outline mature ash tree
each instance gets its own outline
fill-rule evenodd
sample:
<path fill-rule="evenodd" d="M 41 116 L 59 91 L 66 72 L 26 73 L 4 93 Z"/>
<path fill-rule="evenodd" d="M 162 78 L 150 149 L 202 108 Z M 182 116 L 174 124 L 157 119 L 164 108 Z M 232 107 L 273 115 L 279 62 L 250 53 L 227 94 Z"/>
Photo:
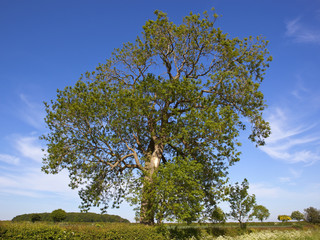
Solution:
<path fill-rule="evenodd" d="M 68 169 L 72 188 L 81 188 L 79 194 L 82 200 L 82 209 L 86 210 L 93 206 L 100 206 L 104 211 L 110 202 L 115 207 L 125 199 L 139 206 L 140 222 L 149 224 L 166 219 L 190 222 L 200 218 L 203 212 L 215 205 L 221 186 L 225 183 L 228 167 L 239 160 L 238 141 L 239 134 L 248 124 L 251 128 L 250 140 L 259 145 L 264 144 L 264 140 L 270 133 L 269 125 L 261 116 L 266 105 L 259 87 L 271 58 L 266 48 L 267 43 L 262 37 L 241 39 L 231 37 L 214 26 L 218 15 L 211 17 L 205 12 L 202 16 L 190 13 L 179 26 L 170 22 L 164 12 L 156 11 L 156 20 L 148 20 L 144 26 L 142 34 L 132 43 L 124 43 L 121 49 L 116 49 L 109 60 L 98 66 L 94 72 L 88 72 L 74 85 L 58 91 L 56 99 L 46 104 L 47 115 L 45 120 L 50 131 L 42 137 L 47 143 L 47 153 L 43 161 L 43 170 L 47 173 L 57 173 L 63 169 Z"/>

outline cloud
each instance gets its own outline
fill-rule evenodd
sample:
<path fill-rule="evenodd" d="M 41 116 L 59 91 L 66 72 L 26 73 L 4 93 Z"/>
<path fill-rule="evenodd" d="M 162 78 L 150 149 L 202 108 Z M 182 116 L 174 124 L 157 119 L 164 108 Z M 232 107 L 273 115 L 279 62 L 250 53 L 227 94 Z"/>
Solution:
<path fill-rule="evenodd" d="M 286 183 L 292 185 L 296 185 L 296 184 L 295 180 L 301 177 L 302 173 L 302 170 L 295 170 L 291 168 L 289 170 L 289 175 L 291 176 L 279 177 L 280 184 L 281 183 Z"/>
<path fill-rule="evenodd" d="M 77 191 L 72 190 L 68 186 L 69 180 L 67 172 L 65 171 L 60 172 L 58 175 L 48 175 L 42 172 L 41 172 L 39 168 L 31 168 L 27 169 L 24 169 L 24 171 L 19 173 L 16 172 L 13 174 L 4 173 L 0 178 L 0 193 L 3 195 L 15 195 L 31 197 L 36 197 L 38 198 L 59 195 L 68 198 L 72 197 L 77 198 Z"/>
<path fill-rule="evenodd" d="M 294 178 L 299 178 L 301 176 L 302 172 L 302 170 L 300 170 L 298 171 L 291 168 L 289 170 L 291 174 Z"/>
<path fill-rule="evenodd" d="M 42 159 L 44 155 L 44 151 L 43 153 L 42 148 L 38 143 L 37 144 L 38 138 L 34 137 L 19 137 L 16 141 L 16 148 L 20 153 L 23 156 L 33 160 L 37 162 L 42 162 Z"/>
<path fill-rule="evenodd" d="M 288 183 L 291 182 L 291 178 L 289 177 L 281 177 L 279 178 L 280 182 L 284 183 Z"/>
<path fill-rule="evenodd" d="M 5 154 L 0 154 L 0 161 L 8 164 L 18 165 L 20 161 L 21 160 L 17 157 L 11 155 Z"/>
<path fill-rule="evenodd" d="M 272 135 L 266 140 L 266 145 L 260 148 L 263 151 L 271 157 L 275 159 L 279 159 L 289 163 L 299 163 L 301 162 L 307 165 L 311 165 L 316 162 L 320 160 L 320 139 L 319 134 L 316 134 L 316 130 L 317 124 L 312 124 L 306 125 L 306 123 L 302 124 L 298 122 L 294 122 L 294 116 L 290 116 L 290 114 L 286 112 L 282 109 L 278 107 L 273 112 L 267 119 L 270 122 Z"/>
<path fill-rule="evenodd" d="M 300 43 L 313 43 L 320 44 L 320 30 L 318 29 L 313 29 L 306 25 L 302 23 L 300 18 L 297 18 L 286 22 L 286 36 L 293 38 L 294 41 Z"/>
<path fill-rule="evenodd" d="M 264 183 L 252 183 L 254 184 L 250 184 L 249 192 L 250 194 L 254 194 L 259 198 L 265 198 L 272 199 L 279 198 L 285 194 L 285 192 L 279 187 L 275 187 L 263 184 Z"/>
<path fill-rule="evenodd" d="M 22 116 L 24 121 L 25 121 L 30 125 L 37 129 L 43 129 L 44 127 L 44 121 L 45 113 L 43 109 L 43 106 L 37 103 L 31 102 L 24 94 L 20 94 L 20 96 L 19 96 L 23 103 L 23 108 L 21 111 Z"/>

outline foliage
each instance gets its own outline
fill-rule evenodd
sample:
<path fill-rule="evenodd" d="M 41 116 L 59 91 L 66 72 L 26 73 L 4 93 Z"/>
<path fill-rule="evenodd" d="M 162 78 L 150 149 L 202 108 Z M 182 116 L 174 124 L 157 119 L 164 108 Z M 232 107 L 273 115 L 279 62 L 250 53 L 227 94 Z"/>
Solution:
<path fill-rule="evenodd" d="M 67 212 L 66 214 L 66 218 L 63 222 L 125 222 L 129 222 L 128 220 L 116 215 L 103 214 L 91 213 L 83 213 Z M 34 214 L 22 214 L 24 215 L 19 215 L 13 218 L 12 221 L 32 221 L 32 215 Z M 41 221 L 52 221 L 52 218 L 50 217 L 50 213 L 39 213 L 35 214 L 41 216 Z"/>
<path fill-rule="evenodd" d="M 298 211 L 293 211 L 291 214 L 291 218 L 296 220 L 299 221 L 304 219 L 304 217 L 303 213 L 302 213 Z"/>
<path fill-rule="evenodd" d="M 201 187 L 200 180 L 196 181 L 194 179 L 200 179 L 203 172 L 202 165 L 194 160 L 187 161 L 187 160 L 178 156 L 174 163 L 167 163 L 159 168 L 159 172 L 154 180 L 153 188 L 155 192 L 155 217 L 160 223 L 162 218 L 173 222 L 176 218 L 179 221 L 190 223 L 198 219 L 199 215 L 203 208 L 202 204 L 199 200 L 205 197 Z M 166 185 L 162 183 L 165 179 Z"/>
<path fill-rule="evenodd" d="M 241 227 L 244 227 L 243 222 L 252 218 L 250 214 L 256 204 L 256 199 L 254 194 L 250 195 L 248 194 L 249 184 L 246 178 L 239 186 L 238 182 L 233 186 L 230 187 L 229 199 L 228 200 L 230 205 L 231 211 L 228 215 L 239 222 Z"/>
<path fill-rule="evenodd" d="M 280 221 L 285 222 L 292 220 L 290 216 L 286 215 L 278 215 L 277 219 Z"/>
<path fill-rule="evenodd" d="M 217 227 L 217 225 L 201 225 L 197 224 L 187 225 L 176 224 L 172 227 L 169 225 L 147 226 L 138 224 L 118 223 L 112 223 L 88 224 L 80 223 L 76 224 L 64 223 L 44 223 L 38 222 L 33 224 L 28 222 L 10 222 L 0 221 L 0 239 L 26 239 L 30 240 L 34 239 L 69 240 L 97 240 L 101 239 L 108 240 L 138 240 L 151 240 L 155 239 L 160 240 L 177 239 L 202 240 L 221 239 L 219 240 L 230 239 L 240 240 L 249 239 L 281 239 L 285 240 L 294 239 L 299 239 L 303 240 L 312 239 L 319 239 L 320 231 L 314 224 L 312 229 L 307 231 L 303 230 L 296 231 L 296 230 L 283 230 L 274 230 L 270 231 L 266 230 L 259 231 L 245 230 L 234 227 L 234 223 L 227 223 L 221 227 Z M 264 227 L 266 223 L 255 223 Z"/>
<path fill-rule="evenodd" d="M 31 214 L 31 220 L 33 223 L 37 221 L 40 221 L 41 219 L 41 215 L 39 214 Z"/>
<path fill-rule="evenodd" d="M 305 212 L 305 219 L 307 222 L 314 223 L 320 223 L 320 210 L 317 209 L 313 207 L 310 207 L 304 210 Z"/>
<path fill-rule="evenodd" d="M 226 216 L 222 209 L 219 207 L 215 207 L 212 211 L 210 215 L 210 220 L 215 223 L 224 223 L 226 220 Z"/>
<path fill-rule="evenodd" d="M 134 43 L 125 43 L 121 49 L 116 49 L 110 59 L 104 64 L 100 64 L 93 73 L 87 72 L 73 87 L 69 86 L 57 92 L 57 98 L 46 104 L 46 123 L 50 131 L 41 137 L 47 142 L 47 153 L 43 160 L 43 172 L 56 174 L 63 169 L 68 169 L 72 188 L 81 188 L 79 194 L 82 201 L 82 209 L 87 210 L 93 206 L 100 206 L 102 211 L 109 207 L 109 201 L 115 208 L 124 200 L 129 200 L 139 207 L 140 222 L 152 224 L 155 218 L 160 222 L 174 218 L 179 221 L 192 221 L 198 218 L 216 203 L 227 176 L 227 168 L 239 160 L 239 133 L 246 128 L 246 124 L 251 126 L 250 140 L 261 146 L 270 133 L 269 124 L 261 117 L 265 106 L 264 98 L 259 88 L 271 58 L 266 48 L 267 42 L 262 37 L 240 39 L 231 37 L 214 26 L 217 15 L 212 18 L 206 13 L 202 16 L 192 13 L 184 18 L 182 24 L 177 25 L 170 21 L 165 13 L 156 10 L 156 20 L 148 20 L 143 28 L 142 36 L 137 38 Z M 169 170 L 176 171 L 181 167 L 185 169 L 176 176 Z M 156 196 L 173 196 L 164 202 Z M 177 189 L 183 189 L 184 194 L 177 194 Z M 189 173 L 196 171 L 194 176 Z"/>
<path fill-rule="evenodd" d="M 256 218 L 262 222 L 267 219 L 270 215 L 270 213 L 268 209 L 264 206 L 260 205 L 255 205 L 253 209 L 253 214 L 252 212 L 251 217 L 255 217 Z"/>
<path fill-rule="evenodd" d="M 54 222 L 60 222 L 66 219 L 66 215 L 67 216 L 65 211 L 61 209 L 59 209 L 52 211 L 52 213 L 50 215 L 50 216 Z"/>
<path fill-rule="evenodd" d="M 155 228 L 149 226 L 119 223 L 115 224 L 110 223 L 97 225 L 91 224 L 62 225 L 54 224 L 56 225 L 40 223 L 31 224 L 27 222 L 19 223 L 10 223 L 0 222 L 0 239 L 24 239 L 28 240 L 39 239 L 43 240 L 47 239 L 54 240 L 100 240 L 131 240 L 135 239 L 144 240 L 152 240 L 156 239 L 163 240 L 165 239 L 162 234 L 157 232 Z"/>

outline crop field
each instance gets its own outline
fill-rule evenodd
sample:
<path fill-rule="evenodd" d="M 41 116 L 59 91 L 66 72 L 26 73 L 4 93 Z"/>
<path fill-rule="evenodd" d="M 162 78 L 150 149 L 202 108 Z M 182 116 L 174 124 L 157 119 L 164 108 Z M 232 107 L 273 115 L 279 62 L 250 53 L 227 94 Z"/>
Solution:
<path fill-rule="evenodd" d="M 139 224 L 127 223 L 70 223 L 64 222 L 60 223 L 42 222 L 30 223 L 32 222 L 16 222 L 4 221 L 0 223 L 0 239 L 50 239 L 55 240 L 84 239 L 88 240 L 93 239 L 100 239 L 115 240 L 119 239 L 128 240 L 158 240 L 182 239 L 189 240 L 233 240 L 249 240 L 253 239 L 258 240 L 276 239 L 285 240 L 298 239 L 296 240 L 309 239 L 320 239 L 320 226 L 303 223 L 288 223 L 284 224 L 270 223 L 253 223 L 248 225 L 246 230 L 241 230 L 236 224 L 228 223 L 223 225 L 201 224 L 184 225 L 180 224 L 167 224 L 159 226 L 147 226 Z"/>

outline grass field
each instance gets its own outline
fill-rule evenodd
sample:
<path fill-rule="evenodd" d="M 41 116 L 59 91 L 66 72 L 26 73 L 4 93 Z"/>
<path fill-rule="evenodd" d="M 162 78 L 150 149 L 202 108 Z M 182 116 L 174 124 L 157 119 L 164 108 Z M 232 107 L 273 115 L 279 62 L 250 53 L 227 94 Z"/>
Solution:
<path fill-rule="evenodd" d="M 115 240 L 119 239 L 126 240 L 167 240 L 171 239 L 182 240 L 233 240 L 231 239 L 240 240 L 279 240 L 312 240 L 310 239 L 320 240 L 320 226 L 309 224 L 304 222 L 298 223 L 247 223 L 247 230 L 241 230 L 238 224 L 234 223 L 219 224 L 193 224 L 189 225 L 179 224 L 167 224 L 159 226 L 147 226 L 131 223 L 70 223 L 64 222 L 60 223 L 44 222 L 38 222 L 34 223 L 28 222 L 18 222 L 2 221 L 0 224 L 0 239 L 47 239 L 58 240 L 81 239 L 85 240 L 96 239 L 100 239 Z"/>

